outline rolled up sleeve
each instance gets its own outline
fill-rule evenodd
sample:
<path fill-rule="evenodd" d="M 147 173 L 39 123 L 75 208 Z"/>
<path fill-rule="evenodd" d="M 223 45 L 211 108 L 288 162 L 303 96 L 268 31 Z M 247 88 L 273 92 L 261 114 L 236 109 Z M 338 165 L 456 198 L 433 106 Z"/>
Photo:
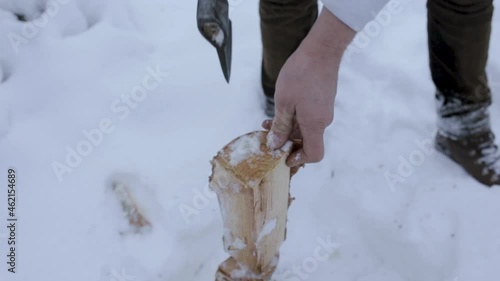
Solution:
<path fill-rule="evenodd" d="M 366 24 L 373 20 L 376 16 L 384 7 L 390 0 L 323 0 L 325 7 L 344 23 L 356 31 L 360 31 L 364 28 Z"/>

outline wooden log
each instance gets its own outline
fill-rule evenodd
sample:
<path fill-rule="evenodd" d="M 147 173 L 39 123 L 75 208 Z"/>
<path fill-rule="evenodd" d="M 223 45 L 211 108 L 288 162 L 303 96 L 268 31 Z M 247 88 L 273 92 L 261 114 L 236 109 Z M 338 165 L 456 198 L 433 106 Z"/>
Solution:
<path fill-rule="evenodd" d="M 221 264 L 216 274 L 216 281 L 258 281 L 269 280 L 277 267 L 280 247 L 286 237 L 286 225 L 288 208 L 291 201 L 289 189 L 291 176 L 293 172 L 285 163 L 287 157 L 292 149 L 292 142 L 288 142 L 281 150 L 271 151 L 266 144 L 267 132 L 258 131 L 247 134 L 236 139 L 224 147 L 215 157 L 212 161 L 213 170 L 210 179 L 210 188 L 217 193 L 224 225 L 223 241 L 225 250 L 230 256 L 226 261 Z"/>

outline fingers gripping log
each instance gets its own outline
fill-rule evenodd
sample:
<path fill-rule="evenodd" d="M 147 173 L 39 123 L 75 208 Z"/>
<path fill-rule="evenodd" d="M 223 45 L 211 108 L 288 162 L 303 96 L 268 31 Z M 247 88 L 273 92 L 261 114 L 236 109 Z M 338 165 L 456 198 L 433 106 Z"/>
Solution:
<path fill-rule="evenodd" d="M 217 193 L 224 226 L 223 240 L 225 251 L 231 256 L 220 265 L 216 275 L 216 281 L 260 281 L 269 280 L 277 267 L 280 245 L 285 241 L 287 213 L 290 202 L 289 188 L 291 175 L 295 173 L 285 163 L 287 157 L 292 149 L 292 142 L 287 143 L 281 150 L 270 151 L 266 144 L 267 132 L 252 132 L 236 139 L 223 148 L 212 161 L 213 172 L 210 178 L 210 188 Z"/>

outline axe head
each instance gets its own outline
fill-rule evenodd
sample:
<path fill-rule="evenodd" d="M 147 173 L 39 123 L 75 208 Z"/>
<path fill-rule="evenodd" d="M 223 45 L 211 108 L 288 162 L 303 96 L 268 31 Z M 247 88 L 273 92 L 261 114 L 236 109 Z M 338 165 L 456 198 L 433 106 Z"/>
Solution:
<path fill-rule="evenodd" d="M 197 23 L 199 31 L 204 37 L 207 40 L 216 48 L 219 58 L 220 63 L 225 79 L 229 83 L 231 71 L 232 39 L 232 29 L 231 22 L 229 18 L 229 6 L 227 0 L 198 0 L 197 19 Z"/>

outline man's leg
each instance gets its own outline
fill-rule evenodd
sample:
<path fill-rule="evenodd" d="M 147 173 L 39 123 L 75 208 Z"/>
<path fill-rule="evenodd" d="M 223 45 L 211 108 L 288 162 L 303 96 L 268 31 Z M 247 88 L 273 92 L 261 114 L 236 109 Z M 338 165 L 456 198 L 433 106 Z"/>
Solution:
<path fill-rule="evenodd" d="M 490 126 L 488 108 L 491 103 L 491 96 L 485 71 L 488 55 L 493 9 L 492 0 L 428 0 L 428 29 L 430 64 L 432 77 L 437 89 L 437 97 L 439 118 L 437 142 L 438 149 L 447 155 L 462 166 L 475 178 L 486 185 L 500 184 L 500 163 Z"/>
<path fill-rule="evenodd" d="M 275 85 L 279 72 L 286 61 L 297 48 L 308 33 L 317 19 L 318 13 L 318 7 L 317 0 L 260 0 L 260 7 L 261 27 L 263 47 L 262 80 L 262 85 L 267 102 L 266 107 L 266 115 L 274 115 L 274 97 Z"/>

